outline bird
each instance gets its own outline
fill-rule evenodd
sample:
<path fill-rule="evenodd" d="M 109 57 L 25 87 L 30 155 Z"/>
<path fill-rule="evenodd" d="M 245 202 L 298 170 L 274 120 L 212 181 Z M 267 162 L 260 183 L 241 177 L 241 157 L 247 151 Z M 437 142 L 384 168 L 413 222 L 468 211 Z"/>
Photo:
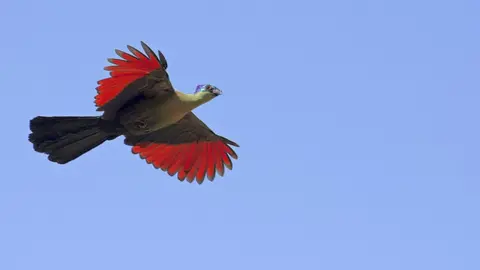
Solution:
<path fill-rule="evenodd" d="M 103 68 L 110 73 L 108 77 L 97 82 L 97 94 L 94 99 L 96 109 L 102 115 L 94 116 L 36 116 L 30 120 L 30 133 L 28 138 L 36 152 L 48 155 L 48 160 L 60 164 L 67 164 L 107 141 L 124 136 L 124 144 L 131 147 L 131 152 L 155 167 L 162 170 L 172 177 L 176 174 L 179 181 L 203 183 L 205 176 L 211 181 L 215 180 L 216 175 L 224 176 L 225 167 L 232 171 L 232 159 L 239 159 L 232 147 L 240 147 L 237 143 L 215 133 L 191 111 L 223 94 L 222 90 L 211 84 L 198 84 L 192 94 L 184 93 L 174 88 L 167 73 L 168 63 L 161 51 L 156 54 L 145 42 L 141 42 L 144 53 L 128 44 L 129 53 L 116 48 L 115 53 L 121 58 L 108 58 L 109 65 Z"/>

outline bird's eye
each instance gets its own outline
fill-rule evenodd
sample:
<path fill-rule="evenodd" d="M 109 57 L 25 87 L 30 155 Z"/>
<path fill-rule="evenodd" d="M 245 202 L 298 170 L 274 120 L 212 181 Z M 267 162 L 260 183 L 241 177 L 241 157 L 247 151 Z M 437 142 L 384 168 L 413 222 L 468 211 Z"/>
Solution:
<path fill-rule="evenodd" d="M 207 85 L 206 88 L 206 90 L 211 90 L 212 88 L 212 86 L 211 85 Z"/>

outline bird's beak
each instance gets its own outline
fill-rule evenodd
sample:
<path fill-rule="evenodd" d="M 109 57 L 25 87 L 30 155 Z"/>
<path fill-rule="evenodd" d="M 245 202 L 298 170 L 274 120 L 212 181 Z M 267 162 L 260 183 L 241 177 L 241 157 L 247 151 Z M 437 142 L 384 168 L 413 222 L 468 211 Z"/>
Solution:
<path fill-rule="evenodd" d="M 218 96 L 222 94 L 223 92 L 219 89 L 218 88 L 214 88 L 212 91 L 212 93 L 216 96 Z"/>

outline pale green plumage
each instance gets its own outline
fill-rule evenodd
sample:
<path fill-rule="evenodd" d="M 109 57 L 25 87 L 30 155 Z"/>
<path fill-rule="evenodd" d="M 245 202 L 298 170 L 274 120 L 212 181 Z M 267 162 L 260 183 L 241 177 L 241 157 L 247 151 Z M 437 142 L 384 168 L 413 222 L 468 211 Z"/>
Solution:
<path fill-rule="evenodd" d="M 195 94 L 186 94 L 179 91 L 175 91 L 175 94 L 171 95 L 166 99 L 163 97 L 156 100 L 154 98 L 153 102 L 158 104 L 158 106 L 148 106 L 149 110 L 148 112 L 153 121 L 150 122 L 154 124 L 151 129 L 158 129 L 166 127 L 177 122 L 185 116 L 185 115 L 203 104 L 207 103 L 215 97 L 212 93 L 206 92 L 199 92 Z"/>

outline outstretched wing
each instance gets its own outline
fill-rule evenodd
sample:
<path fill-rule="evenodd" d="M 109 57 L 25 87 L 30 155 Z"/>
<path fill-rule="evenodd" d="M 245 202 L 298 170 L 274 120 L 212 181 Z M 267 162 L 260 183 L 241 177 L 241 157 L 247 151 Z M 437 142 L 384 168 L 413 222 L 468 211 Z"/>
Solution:
<path fill-rule="evenodd" d="M 225 167 L 232 170 L 232 162 L 230 158 L 237 159 L 237 154 L 229 145 L 239 147 L 236 143 L 216 134 L 211 130 L 199 119 L 192 113 L 188 113 L 186 116 L 175 124 L 143 136 L 134 136 L 126 137 L 125 142 L 128 145 L 133 145 L 132 152 L 138 154 L 150 164 L 167 172 L 172 176 L 177 174 L 177 178 L 181 181 L 186 180 L 191 183 L 195 178 L 200 185 L 203 182 L 206 174 L 210 181 L 214 180 L 216 174 L 223 176 Z"/>
<path fill-rule="evenodd" d="M 114 65 L 103 68 L 110 72 L 110 77 L 98 81 L 99 86 L 96 88 L 98 93 L 95 97 L 95 103 L 99 111 L 105 111 L 105 114 L 111 115 L 116 113 L 123 105 L 139 96 L 148 98 L 159 95 L 169 95 L 175 93 L 166 70 L 168 66 L 166 59 L 162 53 L 158 50 L 158 56 L 142 41 L 141 45 L 146 54 L 143 53 L 131 46 L 127 46 L 131 54 L 125 52 L 117 49 L 116 52 L 122 59 L 115 59 L 111 58 L 107 60 Z"/>

